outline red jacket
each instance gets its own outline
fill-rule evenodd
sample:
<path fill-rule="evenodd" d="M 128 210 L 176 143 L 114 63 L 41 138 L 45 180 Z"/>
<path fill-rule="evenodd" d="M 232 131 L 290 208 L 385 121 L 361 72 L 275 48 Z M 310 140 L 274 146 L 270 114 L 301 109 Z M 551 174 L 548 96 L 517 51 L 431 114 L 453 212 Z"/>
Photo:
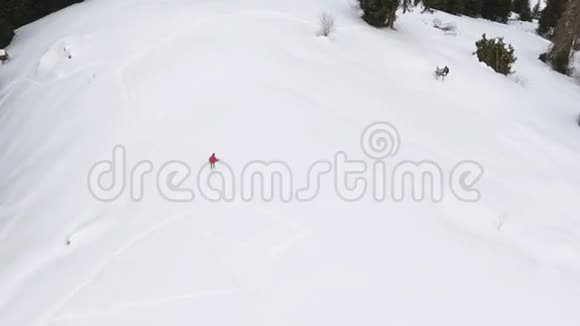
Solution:
<path fill-rule="evenodd" d="M 214 164 L 218 161 L 220 160 L 215 157 L 215 152 L 209 159 L 210 164 Z"/>

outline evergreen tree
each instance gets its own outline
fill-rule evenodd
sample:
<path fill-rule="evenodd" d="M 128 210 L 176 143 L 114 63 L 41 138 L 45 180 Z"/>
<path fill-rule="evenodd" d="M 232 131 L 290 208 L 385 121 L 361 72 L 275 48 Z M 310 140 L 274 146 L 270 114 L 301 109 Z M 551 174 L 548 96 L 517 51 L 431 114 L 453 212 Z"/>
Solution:
<path fill-rule="evenodd" d="M 403 9 L 403 13 L 405 13 L 410 10 L 410 9 L 414 2 L 413 0 L 401 0 L 401 8 Z"/>
<path fill-rule="evenodd" d="M 519 14 L 520 20 L 525 21 L 531 21 L 531 11 L 530 4 L 529 0 L 514 0 L 512 6 L 512 11 Z"/>
<path fill-rule="evenodd" d="M 486 19 L 492 20 L 504 23 L 507 23 L 511 9 L 511 0 L 487 0 L 482 2 L 482 17 Z"/>
<path fill-rule="evenodd" d="M 464 0 L 464 10 L 463 14 L 464 14 L 471 17 L 480 17 L 482 13 L 482 0 Z"/>
<path fill-rule="evenodd" d="M 551 37 L 553 34 L 553 30 L 555 27 L 562 12 L 566 2 L 566 0 L 547 0 L 546 6 L 542 11 L 539 20 L 538 33 L 547 37 Z"/>
<path fill-rule="evenodd" d="M 562 12 L 556 26 L 553 39 L 554 43 L 549 52 L 544 56 L 550 63 L 554 70 L 566 74 L 570 73 L 569 63 L 572 58 L 574 53 L 573 48 L 579 36 L 580 38 L 580 0 L 568 0 L 563 11 Z"/>
<path fill-rule="evenodd" d="M 14 35 L 14 29 L 10 23 L 9 23 L 4 19 L 0 18 L 0 49 L 5 48 L 11 41 Z"/>
<path fill-rule="evenodd" d="M 455 15 L 464 13 L 465 8 L 464 4 L 464 0 L 424 0 L 423 3 L 426 8 L 430 9 L 434 9 L 444 11 Z"/>
<path fill-rule="evenodd" d="M 3 31 L 7 30 L 7 26 L 11 26 L 15 28 L 22 26 L 41 18 L 55 11 L 59 10 L 75 3 L 81 2 L 84 0 L 0 0 L 0 21 L 4 21 L 1 26 L 2 28 L 2 44 L 7 45 L 4 40 L 8 39 L 4 35 L 8 35 Z"/>
<path fill-rule="evenodd" d="M 369 25 L 377 27 L 385 27 L 394 28 L 394 24 L 396 19 L 396 12 L 400 4 L 400 0 L 359 0 L 360 6 L 363 11 L 363 18 Z"/>
<path fill-rule="evenodd" d="M 497 72 L 506 75 L 512 74 L 512 65 L 517 59 L 514 54 L 515 51 L 511 44 L 506 44 L 502 38 L 487 39 L 485 34 L 483 34 L 482 39 L 476 42 L 477 51 L 475 51 L 480 62 L 483 62 Z"/>
<path fill-rule="evenodd" d="M 541 14 L 540 6 L 541 0 L 538 0 L 534 6 L 532 10 L 532 11 L 531 15 L 533 19 L 539 19 Z"/>

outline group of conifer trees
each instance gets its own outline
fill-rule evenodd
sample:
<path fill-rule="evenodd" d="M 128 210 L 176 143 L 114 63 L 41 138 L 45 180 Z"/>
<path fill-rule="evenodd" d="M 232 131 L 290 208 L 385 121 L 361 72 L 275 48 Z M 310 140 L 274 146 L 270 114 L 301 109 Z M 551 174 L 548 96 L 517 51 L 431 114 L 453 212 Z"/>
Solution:
<path fill-rule="evenodd" d="M 13 38 L 15 29 L 45 16 L 51 13 L 71 5 L 72 4 L 81 2 L 84 0 L 0 0 L 0 48 L 3 48 L 9 44 Z"/>
<path fill-rule="evenodd" d="M 553 41 L 553 46 L 550 47 L 549 51 L 540 55 L 540 59 L 549 64 L 557 71 L 566 74 L 570 73 L 570 63 L 576 49 L 580 49 L 580 11 L 580 0 L 547 0 L 545 7 L 541 10 L 539 0 L 531 7 L 530 0 L 358 0 L 363 12 L 363 19 L 371 25 L 378 27 L 393 27 L 397 17 L 396 12 L 401 7 L 405 13 L 412 6 L 418 6 L 422 4 L 422 8 L 427 11 L 432 10 L 440 10 L 456 15 L 463 15 L 473 17 L 480 17 L 491 20 L 506 23 L 512 12 L 517 13 L 521 21 L 530 21 L 538 18 L 538 33 L 543 36 Z"/>

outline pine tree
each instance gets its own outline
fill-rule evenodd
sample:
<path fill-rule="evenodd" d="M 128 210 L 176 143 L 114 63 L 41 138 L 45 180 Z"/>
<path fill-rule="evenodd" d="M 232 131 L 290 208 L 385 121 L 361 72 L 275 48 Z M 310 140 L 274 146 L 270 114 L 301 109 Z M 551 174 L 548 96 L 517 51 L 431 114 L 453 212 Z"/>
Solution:
<path fill-rule="evenodd" d="M 11 41 L 14 35 L 14 29 L 11 24 L 4 19 L 0 18 L 0 49 L 5 48 Z"/>
<path fill-rule="evenodd" d="M 393 29 L 396 18 L 396 12 L 400 4 L 400 0 L 359 0 L 360 6 L 363 11 L 363 18 L 369 25 L 377 27 L 388 27 Z"/>
<path fill-rule="evenodd" d="M 84 0 L 0 0 L 0 47 L 4 47 L 8 45 L 13 36 L 13 30 L 17 28 L 41 18 L 51 13 L 76 3 L 82 2 Z"/>
<path fill-rule="evenodd" d="M 464 3 L 464 10 L 463 14 L 464 14 L 471 17 L 480 17 L 482 13 L 482 0 L 465 0 Z"/>
<path fill-rule="evenodd" d="M 400 5 L 403 10 L 403 13 L 405 13 L 410 10 L 410 9 L 414 2 L 413 0 L 401 0 L 401 5 Z"/>
<path fill-rule="evenodd" d="M 568 0 L 564 9 L 561 14 L 556 26 L 553 39 L 554 43 L 550 50 L 547 54 L 547 58 L 554 70 L 566 74 L 570 73 L 569 63 L 572 58 L 574 53 L 573 48 L 575 43 L 580 35 L 580 0 Z"/>
<path fill-rule="evenodd" d="M 506 75 L 512 74 L 512 65 L 517 59 L 514 54 L 515 51 L 511 44 L 506 44 L 502 38 L 487 39 L 485 34 L 483 34 L 482 39 L 476 42 L 477 51 L 475 51 L 480 62 L 483 62 L 497 72 Z"/>
<path fill-rule="evenodd" d="M 531 15 L 533 19 L 539 19 L 541 14 L 540 6 L 541 0 L 538 0 L 534 6 L 532 10 L 532 11 Z"/>
<path fill-rule="evenodd" d="M 424 0 L 423 3 L 427 9 L 434 9 L 444 11 L 455 15 L 459 14 L 463 14 L 465 10 L 464 0 Z"/>
<path fill-rule="evenodd" d="M 482 2 L 482 17 L 486 19 L 492 20 L 504 23 L 507 23 L 511 9 L 511 0 L 487 0 Z"/>
<path fill-rule="evenodd" d="M 531 11 L 530 4 L 529 0 L 514 0 L 512 6 L 512 11 L 519 14 L 520 20 L 525 21 L 530 21 L 531 19 Z"/>
<path fill-rule="evenodd" d="M 553 34 L 553 30 L 555 27 L 562 12 L 566 2 L 566 0 L 547 0 L 546 7 L 542 11 L 539 20 L 538 33 L 547 37 L 551 37 Z"/>

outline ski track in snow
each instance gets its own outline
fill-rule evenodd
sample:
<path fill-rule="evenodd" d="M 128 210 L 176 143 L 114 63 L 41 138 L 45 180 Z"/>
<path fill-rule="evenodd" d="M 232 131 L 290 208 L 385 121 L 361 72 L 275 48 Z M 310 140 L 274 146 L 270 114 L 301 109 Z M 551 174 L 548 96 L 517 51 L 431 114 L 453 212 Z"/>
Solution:
<path fill-rule="evenodd" d="M 45 325 L 49 321 L 53 319 L 53 315 L 55 314 L 63 307 L 78 293 L 93 282 L 105 269 L 114 259 L 122 254 L 126 251 L 145 239 L 158 230 L 172 223 L 181 217 L 175 216 L 163 220 L 135 236 L 129 240 L 101 262 L 90 275 L 88 275 L 87 279 L 76 286 L 67 294 L 54 306 L 50 310 L 48 313 L 48 318 L 42 318 L 45 319 L 37 324 L 40 325 Z"/>
<path fill-rule="evenodd" d="M 114 260 L 125 252 L 164 228 L 185 217 L 183 216 L 174 216 L 166 219 L 148 228 L 144 231 L 130 239 L 112 254 L 103 260 L 88 277 L 87 279 L 79 284 L 59 301 L 50 311 L 47 318 L 37 324 L 40 326 L 47 325 L 53 322 L 70 319 L 83 319 L 107 315 L 126 310 L 131 309 L 172 304 L 176 302 L 199 299 L 200 297 L 213 296 L 234 293 L 238 291 L 242 288 L 238 279 L 236 282 L 240 289 L 225 292 L 219 290 L 207 292 L 203 292 L 174 296 L 152 300 L 139 301 L 123 303 L 113 307 L 107 311 L 88 314 L 55 316 L 63 307 L 79 293 L 84 289 L 93 283 Z M 311 230 L 291 221 L 293 219 L 279 217 L 279 214 L 263 208 L 258 205 L 251 205 L 248 207 L 265 216 L 269 216 L 273 220 L 294 230 L 294 235 L 274 247 L 269 248 L 269 253 L 271 257 L 278 257 L 290 249 L 302 240 L 312 234 Z M 70 239 L 74 239 L 74 235 L 84 231 L 88 232 L 92 230 L 92 226 L 99 223 L 104 217 L 97 217 L 81 225 L 71 236 Z M 208 238 L 208 243 L 215 243 L 212 233 L 208 225 L 204 225 L 205 233 Z M 71 245 L 76 244 L 72 241 Z"/>

